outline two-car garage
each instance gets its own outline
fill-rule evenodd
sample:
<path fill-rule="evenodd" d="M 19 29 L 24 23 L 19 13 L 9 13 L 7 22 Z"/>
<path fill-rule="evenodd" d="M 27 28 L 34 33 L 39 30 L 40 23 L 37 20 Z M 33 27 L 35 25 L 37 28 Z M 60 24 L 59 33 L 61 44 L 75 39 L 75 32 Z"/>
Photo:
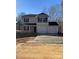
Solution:
<path fill-rule="evenodd" d="M 45 33 L 54 34 L 58 33 L 58 24 L 55 22 L 49 22 L 47 23 L 38 23 L 37 26 L 37 33 Z"/>

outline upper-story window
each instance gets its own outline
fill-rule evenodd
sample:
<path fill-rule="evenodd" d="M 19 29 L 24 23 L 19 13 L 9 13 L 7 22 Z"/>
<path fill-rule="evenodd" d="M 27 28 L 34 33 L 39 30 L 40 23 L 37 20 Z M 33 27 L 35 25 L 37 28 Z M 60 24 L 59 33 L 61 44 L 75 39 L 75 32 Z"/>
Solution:
<path fill-rule="evenodd" d="M 29 22 L 29 18 L 24 18 L 24 22 Z"/>
<path fill-rule="evenodd" d="M 43 22 L 47 22 L 47 18 L 43 18 Z"/>
<path fill-rule="evenodd" d="M 42 18 L 38 18 L 38 22 L 42 22 Z"/>
<path fill-rule="evenodd" d="M 38 22 L 47 22 L 47 18 L 38 18 Z"/>

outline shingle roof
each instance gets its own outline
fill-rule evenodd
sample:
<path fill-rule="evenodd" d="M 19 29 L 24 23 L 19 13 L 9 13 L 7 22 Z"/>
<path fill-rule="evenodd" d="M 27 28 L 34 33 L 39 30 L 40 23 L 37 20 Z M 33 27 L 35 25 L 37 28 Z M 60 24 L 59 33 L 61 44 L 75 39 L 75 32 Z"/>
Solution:
<path fill-rule="evenodd" d="M 36 14 L 26 14 L 28 15 L 24 15 L 21 17 L 32 16 L 34 17 L 38 15 Z"/>
<path fill-rule="evenodd" d="M 48 15 L 44 13 L 41 13 L 37 15 L 44 15 L 48 16 Z"/>
<path fill-rule="evenodd" d="M 40 15 L 47 15 L 48 17 L 48 15 L 44 13 L 39 13 L 41 14 L 30 14 L 24 15 L 21 17 L 33 16 L 34 17 Z"/>

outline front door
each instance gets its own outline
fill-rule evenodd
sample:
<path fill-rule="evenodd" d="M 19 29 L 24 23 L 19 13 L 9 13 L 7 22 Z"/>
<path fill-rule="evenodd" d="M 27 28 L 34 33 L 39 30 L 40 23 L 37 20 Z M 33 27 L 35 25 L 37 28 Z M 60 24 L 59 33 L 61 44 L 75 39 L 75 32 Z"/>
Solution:
<path fill-rule="evenodd" d="M 36 33 L 36 27 L 34 27 L 34 33 Z"/>

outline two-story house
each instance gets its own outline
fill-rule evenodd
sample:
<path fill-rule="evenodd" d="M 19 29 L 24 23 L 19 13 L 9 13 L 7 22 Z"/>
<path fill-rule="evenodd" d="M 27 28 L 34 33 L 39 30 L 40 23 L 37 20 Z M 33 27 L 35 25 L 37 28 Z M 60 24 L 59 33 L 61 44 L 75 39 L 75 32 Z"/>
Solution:
<path fill-rule="evenodd" d="M 57 34 L 58 32 L 58 23 L 56 22 L 49 22 L 48 19 L 48 15 L 44 13 L 39 13 L 41 14 L 33 14 L 23 15 L 21 21 L 22 25 L 20 26 L 20 30 L 22 30 L 24 32 L 28 33 L 32 33 L 45 34 L 43 33 L 50 34 Z"/>

